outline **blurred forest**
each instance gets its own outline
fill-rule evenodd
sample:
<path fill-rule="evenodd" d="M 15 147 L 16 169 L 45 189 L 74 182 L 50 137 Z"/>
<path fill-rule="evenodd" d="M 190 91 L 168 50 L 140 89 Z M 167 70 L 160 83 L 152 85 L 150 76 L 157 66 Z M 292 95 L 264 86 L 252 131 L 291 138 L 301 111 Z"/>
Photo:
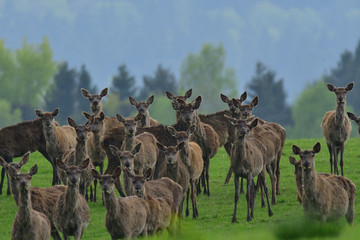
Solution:
<path fill-rule="evenodd" d="M 80 88 L 86 88 L 93 94 L 98 94 L 101 90 L 93 82 L 91 76 L 91 70 L 84 65 L 79 69 L 70 66 L 66 60 L 58 62 L 53 59 L 53 54 L 49 40 L 45 36 L 40 43 L 29 43 L 25 38 L 21 47 L 13 51 L 5 47 L 5 40 L 0 40 L 0 127 L 16 124 L 21 121 L 35 119 L 34 110 L 51 111 L 55 108 L 60 107 L 60 113 L 57 119 L 60 124 L 66 124 L 66 118 L 70 116 L 80 122 L 86 122 L 81 113 L 85 111 L 90 112 L 89 101 L 81 95 Z M 170 101 L 165 95 L 165 91 L 169 91 L 179 95 L 184 93 L 187 89 L 193 88 L 193 99 L 200 94 L 204 98 L 199 110 L 203 113 L 213 113 L 217 111 L 227 109 L 227 105 L 220 100 L 220 93 L 237 98 L 242 94 L 237 92 L 239 82 L 235 70 L 226 66 L 226 50 L 221 43 L 217 44 L 204 43 L 198 53 L 189 53 L 182 63 L 178 80 L 175 75 L 166 67 L 166 63 L 159 63 L 157 67 L 152 74 L 144 74 L 142 78 L 142 85 L 138 85 L 135 77 L 125 63 L 121 63 L 114 72 L 108 94 L 104 99 L 104 111 L 107 116 L 113 116 L 117 113 L 127 116 L 135 115 L 136 109 L 129 103 L 128 96 L 134 97 L 138 101 L 145 101 L 150 95 L 155 95 L 155 99 L 149 110 L 151 116 L 164 124 L 171 124 L 175 122 L 175 115 Z M 334 110 L 336 103 L 334 94 L 328 91 L 326 87 L 327 82 L 332 83 L 336 86 L 344 86 L 350 82 L 360 79 L 360 40 L 354 51 L 347 50 L 342 53 L 337 64 L 329 72 L 320 77 L 313 83 L 307 85 L 293 103 L 289 105 L 286 100 L 288 96 L 284 89 L 284 79 L 279 79 L 276 75 L 276 71 L 267 67 L 265 63 L 260 61 L 255 64 L 253 77 L 245 88 L 248 92 L 248 98 L 246 102 L 250 102 L 253 97 L 259 96 L 259 104 L 254 110 L 254 114 L 268 121 L 278 122 L 286 128 L 289 138 L 313 138 L 322 136 L 320 125 L 322 117 L 326 111 Z M 347 99 L 347 110 L 360 114 L 360 83 L 357 81 Z"/>

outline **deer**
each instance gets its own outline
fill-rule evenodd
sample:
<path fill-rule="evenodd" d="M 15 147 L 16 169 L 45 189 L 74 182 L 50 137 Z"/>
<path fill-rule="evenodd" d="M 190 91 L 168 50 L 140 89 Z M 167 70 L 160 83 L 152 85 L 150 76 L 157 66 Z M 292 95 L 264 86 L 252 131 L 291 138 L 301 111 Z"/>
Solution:
<path fill-rule="evenodd" d="M 78 166 L 84 160 L 89 157 L 87 147 L 87 143 L 90 133 L 90 129 L 89 124 L 76 124 L 74 120 L 68 117 L 68 122 L 71 127 L 73 127 L 76 132 L 77 137 L 76 138 L 76 145 L 75 149 L 68 150 L 63 156 L 62 160 L 67 166 L 74 165 Z M 88 167 L 82 171 L 81 176 L 80 185 L 80 192 L 88 201 L 88 192 L 87 190 L 90 186 L 90 200 L 92 201 L 94 200 L 92 188 L 91 184 L 94 180 L 91 171 L 94 167 L 91 160 L 90 161 Z M 63 183 L 66 185 L 68 184 L 67 177 L 66 173 L 60 170 L 60 177 Z"/>
<path fill-rule="evenodd" d="M 326 176 L 317 174 L 315 167 L 315 155 L 321 151 L 321 144 L 318 142 L 314 145 L 312 150 L 303 150 L 294 144 L 292 147 L 293 153 L 300 156 L 301 162 L 303 182 L 302 205 L 304 213 L 307 219 L 313 219 L 318 220 L 322 223 L 325 223 L 329 221 L 336 221 L 345 216 L 347 222 L 351 225 L 353 224 L 355 197 L 356 186 L 346 177 L 334 175 Z"/>
<path fill-rule="evenodd" d="M 166 147 L 160 143 L 157 143 L 157 147 L 158 147 L 160 151 L 164 152 L 166 162 L 164 162 L 160 168 L 159 173 L 159 178 L 163 177 L 167 177 L 177 183 L 182 187 L 183 191 L 183 199 L 185 195 L 189 188 L 190 176 L 186 166 L 181 160 L 179 151 L 184 148 L 184 141 L 174 146 L 170 146 Z M 181 205 L 179 211 L 179 215 L 182 216 L 183 203 Z"/>
<path fill-rule="evenodd" d="M 60 236 L 55 227 L 52 219 L 53 213 L 53 203 L 57 200 L 58 196 L 66 191 L 67 187 L 59 185 L 53 185 L 55 186 L 45 188 L 33 187 L 30 188 L 31 204 L 33 210 L 40 212 L 46 215 L 50 221 L 51 227 L 51 236 L 56 240 L 61 240 Z M 19 205 L 19 199 L 20 191 L 17 185 L 17 181 L 16 177 L 21 174 L 20 169 L 29 161 L 30 155 L 30 151 L 23 155 L 19 163 L 11 162 L 13 163 L 8 164 L 4 159 L 0 157 L 0 164 L 6 171 L 9 177 L 11 189 L 16 205 Z"/>
<path fill-rule="evenodd" d="M 177 139 L 177 143 L 179 144 L 184 141 L 184 148 L 180 150 L 179 154 L 181 160 L 186 166 L 188 170 L 190 177 L 190 187 L 187 192 L 186 203 L 186 217 L 189 216 L 189 209 L 188 205 L 189 201 L 189 191 L 191 187 L 191 196 L 193 213 L 193 217 L 195 220 L 198 216 L 198 213 L 196 199 L 196 186 L 200 178 L 203 168 L 202 150 L 197 143 L 193 142 L 189 142 L 189 136 L 193 133 L 195 126 L 193 125 L 186 131 L 176 131 L 176 129 L 168 125 L 169 132 Z"/>
<path fill-rule="evenodd" d="M 197 143 L 201 147 L 203 155 L 204 166 L 202 175 L 201 180 L 204 187 L 204 194 L 210 196 L 209 181 L 209 171 L 210 159 L 214 157 L 216 154 L 220 145 L 219 141 L 219 137 L 215 130 L 209 125 L 202 122 L 201 121 L 198 115 L 198 110 L 200 106 L 202 99 L 199 95 L 193 102 L 187 103 L 180 99 L 177 100 L 177 104 L 172 104 L 180 114 L 180 118 L 177 122 L 178 125 L 183 126 L 183 128 L 188 129 L 190 125 L 194 125 L 195 127 L 191 140 Z"/>
<path fill-rule="evenodd" d="M 74 129 L 70 126 L 59 126 L 55 120 L 55 118 L 59 112 L 59 108 L 55 108 L 52 112 L 46 112 L 42 113 L 40 110 L 35 110 L 36 115 L 42 119 L 43 127 L 43 132 L 46 142 L 46 151 L 50 158 L 52 163 L 56 162 L 56 158 L 62 159 L 64 153 L 69 150 L 75 148 L 76 144 L 76 133 Z M 58 175 L 57 164 L 52 164 L 53 168 L 53 185 L 60 184 L 60 180 Z"/>
<path fill-rule="evenodd" d="M 165 195 L 161 197 L 154 197 L 148 194 L 144 185 L 146 179 L 150 179 L 152 173 L 151 168 L 147 170 L 144 175 L 135 175 L 130 172 L 126 167 L 124 172 L 133 183 L 133 192 L 140 198 L 144 199 L 149 205 L 150 213 L 148 224 L 148 234 L 151 235 L 155 233 L 160 232 L 165 229 L 167 229 L 170 235 L 174 235 L 176 230 L 175 221 L 175 217 L 177 214 L 177 209 L 174 203 L 171 198 L 167 198 Z"/>
<path fill-rule="evenodd" d="M 130 151 L 125 150 L 125 144 L 122 145 L 121 150 L 119 150 L 116 146 L 112 145 L 110 145 L 110 149 L 111 149 L 113 155 L 115 155 L 119 160 L 122 170 L 128 169 L 133 175 L 135 173 L 134 169 L 135 169 L 134 165 L 136 155 L 139 153 L 142 145 L 142 143 L 139 143 Z M 129 177 L 125 174 L 123 174 L 123 180 L 125 192 L 127 196 L 130 196 L 135 194 L 133 191 L 133 183 Z"/>
<path fill-rule="evenodd" d="M 30 169 L 29 173 L 18 173 L 14 168 L 16 175 L 15 175 L 18 191 L 19 189 L 18 209 L 17 213 L 15 217 L 11 232 L 11 238 L 14 239 L 45 240 L 50 239 L 51 231 L 50 222 L 46 215 L 33 209 L 31 202 L 30 192 L 32 176 L 37 173 L 37 163 Z"/>
<path fill-rule="evenodd" d="M 142 147 L 139 153 L 135 156 L 134 163 L 134 169 L 135 173 L 142 173 L 148 169 L 148 168 L 155 169 L 155 165 L 159 155 L 159 152 L 156 146 L 157 140 L 153 134 L 147 132 L 141 133 L 143 134 L 136 135 L 137 127 L 137 118 L 131 119 L 125 119 L 122 115 L 117 114 L 117 119 L 124 124 L 125 128 L 125 137 L 124 141 L 125 145 L 125 150 L 131 151 L 137 143 L 142 143 Z"/>
<path fill-rule="evenodd" d="M 236 140 L 232 146 L 231 157 L 231 167 L 234 173 L 235 193 L 235 203 L 232 223 L 237 223 L 237 205 L 239 197 L 239 177 L 247 179 L 247 191 L 246 195 L 247 203 L 247 221 L 251 221 L 254 216 L 254 208 L 256 193 L 256 187 L 253 179 L 257 176 L 260 178 L 259 182 L 264 188 L 267 201 L 269 217 L 273 215 L 269 202 L 268 193 L 265 177 L 265 165 L 263 153 L 264 146 L 255 138 L 248 136 L 252 129 L 256 127 L 258 123 L 258 119 L 253 120 L 249 125 L 246 120 L 227 117 L 230 122 L 236 127 Z"/>
<path fill-rule="evenodd" d="M 116 179 L 118 179 L 121 173 L 121 167 L 117 167 L 111 175 L 110 174 L 100 175 L 96 170 L 92 170 L 93 175 L 100 183 L 104 197 L 105 209 L 106 207 L 105 225 L 112 239 L 125 238 L 127 239 L 134 238 L 140 235 L 147 236 L 147 232 L 150 210 L 148 204 L 144 199 L 134 196 L 116 198 L 114 191 L 114 183 Z"/>
<path fill-rule="evenodd" d="M 322 120 L 321 126 L 323 134 L 325 137 L 330 156 L 330 168 L 332 173 L 339 175 L 338 166 L 338 156 L 340 152 L 340 159 L 341 175 L 344 176 L 343 169 L 343 155 L 346 141 L 347 141 L 350 135 L 352 127 L 349 118 L 345 114 L 346 100 L 346 96 L 347 92 L 351 91 L 353 87 L 354 83 L 352 82 L 345 87 L 336 87 L 328 82 L 327 84 L 328 90 L 336 94 L 336 110 L 332 111 L 326 112 Z"/>
<path fill-rule="evenodd" d="M 360 118 L 355 116 L 356 115 L 350 112 L 347 112 L 347 114 L 349 118 L 350 119 L 354 121 L 358 127 L 358 130 L 360 136 Z"/>
<path fill-rule="evenodd" d="M 69 236 L 74 236 L 74 239 L 79 240 L 82 236 L 89 223 L 90 218 L 90 214 L 88 205 L 84 197 L 79 192 L 79 187 L 82 170 L 83 171 L 88 168 L 90 161 L 89 157 L 81 162 L 79 166 L 73 165 L 67 166 L 65 163 L 58 159 L 56 161 L 59 168 L 66 173 L 68 186 L 66 192 L 60 195 L 54 205 L 53 215 L 53 219 L 55 227 L 63 234 L 64 239 L 69 240 Z"/>
<path fill-rule="evenodd" d="M 153 103 L 154 97 L 154 95 L 152 95 L 152 96 L 148 98 L 146 102 L 138 102 L 133 98 L 130 96 L 129 95 L 129 100 L 131 104 L 131 105 L 135 106 L 138 113 L 138 114 L 142 115 L 142 118 L 139 119 L 137 125 L 138 123 L 138 127 L 145 127 L 158 126 L 159 124 L 155 119 L 151 118 L 148 110 L 149 106 Z"/>

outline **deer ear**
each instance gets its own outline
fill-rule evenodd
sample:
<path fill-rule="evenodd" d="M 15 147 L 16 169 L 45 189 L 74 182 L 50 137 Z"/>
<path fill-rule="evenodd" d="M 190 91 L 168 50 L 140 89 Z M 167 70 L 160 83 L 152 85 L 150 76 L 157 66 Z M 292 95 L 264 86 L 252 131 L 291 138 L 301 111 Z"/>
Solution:
<path fill-rule="evenodd" d="M 352 90 L 354 83 L 352 82 L 348 84 L 347 85 L 345 89 L 347 90 L 345 91 L 349 91 Z"/>
<path fill-rule="evenodd" d="M 126 122 L 125 118 L 121 115 L 120 114 L 116 114 L 116 116 L 118 120 L 119 121 L 125 124 Z"/>
<path fill-rule="evenodd" d="M 105 115 L 104 112 L 100 112 L 100 119 L 101 121 L 105 119 Z"/>
<path fill-rule="evenodd" d="M 9 164 L 0 156 L 0 166 L 4 167 Z"/>
<path fill-rule="evenodd" d="M 151 178 L 152 173 L 152 169 L 150 168 L 148 169 L 147 169 L 144 175 L 144 178 L 148 180 Z"/>
<path fill-rule="evenodd" d="M 320 152 L 321 148 L 321 146 L 320 142 L 318 142 L 314 145 L 313 150 L 313 152 L 316 153 Z"/>
<path fill-rule="evenodd" d="M 222 94 L 220 94 L 221 99 L 224 103 L 228 103 L 229 101 L 228 97 L 226 95 Z"/>
<path fill-rule="evenodd" d="M 35 112 L 38 117 L 43 117 L 43 113 L 39 110 L 36 109 Z"/>
<path fill-rule="evenodd" d="M 59 108 L 57 108 L 53 110 L 52 115 L 53 117 L 54 115 L 54 117 L 58 115 L 59 111 Z"/>
<path fill-rule="evenodd" d="M 90 119 L 92 115 L 84 111 L 82 113 L 85 118 L 89 120 Z"/>
<path fill-rule="evenodd" d="M 242 102 L 237 99 L 233 98 L 232 100 L 234 105 L 236 106 L 234 107 L 240 108 L 242 103 Z"/>
<path fill-rule="evenodd" d="M 135 99 L 130 96 L 129 97 L 129 101 L 131 104 L 132 105 L 136 106 L 137 105 L 137 101 Z"/>
<path fill-rule="evenodd" d="M 29 172 L 30 176 L 32 176 L 36 174 L 38 170 L 38 167 L 36 163 L 30 170 Z"/>
<path fill-rule="evenodd" d="M 135 116 L 134 121 L 136 121 L 136 122 L 144 118 L 145 116 L 141 113 L 139 113 Z"/>
<path fill-rule="evenodd" d="M 18 174 L 17 170 L 12 166 L 8 164 L 9 165 L 6 165 L 5 169 L 6 169 L 8 174 L 12 177 L 16 177 Z"/>
<path fill-rule="evenodd" d="M 328 90 L 331 91 L 335 91 L 335 88 L 337 88 L 333 85 L 329 83 L 327 83 Z"/>
<path fill-rule="evenodd" d="M 192 89 L 189 89 L 185 94 L 185 96 L 184 94 L 185 99 L 190 98 L 192 94 Z"/>
<path fill-rule="evenodd" d="M 172 102 L 172 106 L 175 111 L 177 111 L 181 108 L 179 108 L 179 103 L 175 100 Z"/>
<path fill-rule="evenodd" d="M 251 122 L 250 126 L 250 130 L 251 129 L 255 128 L 258 124 L 258 118 L 256 118 Z"/>
<path fill-rule="evenodd" d="M 142 144 L 141 142 L 137 144 L 133 149 L 131 153 L 134 155 L 135 155 L 140 151 Z"/>
<path fill-rule="evenodd" d="M 98 180 L 100 180 L 101 176 L 100 176 L 99 172 L 94 169 L 91 170 L 91 171 L 94 178 Z"/>
<path fill-rule="evenodd" d="M 240 97 L 238 100 L 242 103 L 242 102 L 246 100 L 247 96 L 247 92 L 245 90 L 244 92 Z"/>
<path fill-rule="evenodd" d="M 102 97 L 106 96 L 108 92 L 108 88 L 107 87 L 105 88 L 101 91 L 100 96 Z"/>
<path fill-rule="evenodd" d="M 121 173 L 121 168 L 119 165 L 114 171 L 112 175 L 112 178 L 115 179 L 119 177 Z"/>
<path fill-rule="evenodd" d="M 169 98 L 167 99 L 173 100 L 174 96 L 174 94 L 168 91 L 165 92 L 167 97 Z"/>
<path fill-rule="evenodd" d="M 56 161 L 57 166 L 62 170 L 65 171 L 67 170 L 67 167 L 65 163 L 57 158 Z"/>
<path fill-rule="evenodd" d="M 289 157 L 290 164 L 295 165 L 296 163 L 296 159 L 294 157 L 290 156 Z"/>
<path fill-rule="evenodd" d="M 298 146 L 294 145 L 292 146 L 293 152 L 295 155 L 299 155 L 301 151 L 301 150 Z"/>
<path fill-rule="evenodd" d="M 148 98 L 147 102 L 147 106 L 148 105 L 152 104 L 154 99 L 154 95 L 152 95 L 152 96 Z"/>
<path fill-rule="evenodd" d="M 187 133 L 189 135 L 191 135 L 195 130 L 195 124 L 193 124 L 188 128 Z"/>
<path fill-rule="evenodd" d="M 90 158 L 85 159 L 87 160 L 82 161 L 78 167 L 81 171 L 82 171 L 88 167 L 90 163 Z"/>
<path fill-rule="evenodd" d="M 348 117 L 352 120 L 357 121 L 357 117 L 352 113 L 351 112 L 347 112 Z"/>
<path fill-rule="evenodd" d="M 89 91 L 83 88 L 81 88 L 81 92 L 84 97 L 86 98 L 90 98 L 92 96 Z"/>
<path fill-rule="evenodd" d="M 200 105 L 202 101 L 202 97 L 200 96 L 198 96 L 195 100 L 193 107 L 193 109 L 199 109 Z"/>
<path fill-rule="evenodd" d="M 127 168 L 125 168 L 124 170 L 127 177 L 131 179 L 135 176 L 130 172 L 131 171 Z"/>
<path fill-rule="evenodd" d="M 237 125 L 237 120 L 236 119 L 226 115 L 223 116 L 233 125 Z"/>
<path fill-rule="evenodd" d="M 184 148 L 185 147 L 185 143 L 183 141 L 179 143 L 176 147 L 176 151 L 178 151 Z"/>
<path fill-rule="evenodd" d="M 68 122 L 71 127 L 76 128 L 77 126 L 77 125 L 73 119 L 69 117 L 68 118 Z"/>
<path fill-rule="evenodd" d="M 30 157 L 30 151 L 26 152 L 22 157 L 21 161 L 19 163 L 20 167 L 21 166 L 25 165 L 28 161 Z"/>
<path fill-rule="evenodd" d="M 111 151 L 111 153 L 115 156 L 117 156 L 119 152 L 119 150 L 116 146 L 112 145 L 109 145 L 109 147 Z"/>
<path fill-rule="evenodd" d="M 175 128 L 171 126 L 168 126 L 167 129 L 172 136 L 177 137 L 177 132 Z"/>
<path fill-rule="evenodd" d="M 162 151 L 166 151 L 166 147 L 160 143 L 159 142 L 155 143 L 157 144 L 158 149 Z"/>
<path fill-rule="evenodd" d="M 252 107 L 250 108 L 253 108 L 258 105 L 258 96 L 256 96 L 251 102 L 250 106 Z"/>

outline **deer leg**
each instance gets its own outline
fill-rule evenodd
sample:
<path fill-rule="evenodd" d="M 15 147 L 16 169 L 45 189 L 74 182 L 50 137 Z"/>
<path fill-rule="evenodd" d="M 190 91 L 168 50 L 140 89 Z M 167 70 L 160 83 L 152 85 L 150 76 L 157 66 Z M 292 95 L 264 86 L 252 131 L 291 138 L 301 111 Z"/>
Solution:
<path fill-rule="evenodd" d="M 330 154 L 330 160 L 329 158 L 331 170 L 331 175 L 333 172 L 333 153 L 334 155 L 331 144 L 327 144 L 328 149 Z"/>
<path fill-rule="evenodd" d="M 207 157 L 206 166 L 206 177 L 207 195 L 210 196 L 209 180 L 209 167 L 210 161 L 209 157 Z"/>
<path fill-rule="evenodd" d="M 198 216 L 198 212 L 196 200 L 196 192 L 194 188 L 195 184 L 196 184 L 196 180 L 194 180 L 193 182 L 192 180 L 191 187 L 191 195 L 192 203 L 193 213 L 193 217 L 195 220 Z"/>
<path fill-rule="evenodd" d="M 90 201 L 94 202 L 93 189 L 91 184 L 90 187 Z"/>
<path fill-rule="evenodd" d="M 0 196 L 2 193 L 3 186 L 5 175 L 5 169 L 3 166 L 1 173 L 0 189 Z"/>
<path fill-rule="evenodd" d="M 266 207 L 264 195 L 263 186 L 260 180 L 260 177 L 258 176 L 256 187 L 255 191 L 257 192 L 258 190 L 256 189 L 260 188 L 261 194 L 261 207 L 264 208 Z"/>
<path fill-rule="evenodd" d="M 230 158 L 231 152 L 231 144 L 232 143 L 228 142 L 224 145 L 224 147 L 226 151 Z M 228 171 L 228 173 L 225 180 L 225 184 L 228 184 L 230 180 L 232 173 L 232 171 L 231 164 Z"/>
<path fill-rule="evenodd" d="M 244 193 L 243 184 L 243 180 L 245 179 L 241 178 L 240 192 L 240 194 L 243 194 Z"/>
<path fill-rule="evenodd" d="M 333 160 L 334 164 L 334 174 L 339 175 L 338 168 L 338 154 L 339 152 L 337 147 L 335 146 L 333 146 L 334 158 Z"/>
<path fill-rule="evenodd" d="M 235 197 L 234 201 L 235 203 L 233 216 L 232 221 L 232 223 L 236 223 L 237 221 L 236 213 L 237 211 L 237 205 L 239 197 L 239 177 L 234 174 L 234 178 L 235 192 Z"/>
<path fill-rule="evenodd" d="M 253 181 L 252 177 L 250 173 L 248 173 L 247 182 L 247 191 L 246 195 L 247 203 L 247 221 L 251 221 L 251 216 L 250 212 L 251 206 L 251 189 L 252 181 Z"/>
<path fill-rule="evenodd" d="M 205 180 L 206 164 L 204 160 L 204 166 L 201 177 L 201 184 L 203 188 L 203 194 L 207 194 L 206 184 Z"/>
<path fill-rule="evenodd" d="M 273 212 L 272 212 L 269 200 L 268 193 L 268 189 L 266 183 L 265 174 L 265 170 L 263 170 L 263 172 L 261 174 L 261 178 L 262 184 L 264 188 L 265 193 L 267 200 L 268 209 L 268 213 L 269 217 L 273 215 Z"/>
<path fill-rule="evenodd" d="M 280 162 L 282 153 L 282 149 L 277 155 L 276 164 L 274 164 L 273 171 L 274 174 L 276 174 L 276 195 L 280 195 L 280 186 L 279 188 L 280 180 Z"/>
<path fill-rule="evenodd" d="M 277 200 L 276 197 L 276 177 L 272 171 L 272 169 L 270 165 L 269 164 L 266 168 L 267 171 L 269 175 L 271 180 L 272 192 L 272 205 L 276 205 Z"/>
<path fill-rule="evenodd" d="M 256 193 L 257 193 L 254 180 L 252 180 L 251 193 L 251 199 L 250 203 L 251 211 L 251 218 L 254 218 L 254 209 L 255 203 Z M 262 190 L 262 185 L 261 188 Z"/>
<path fill-rule="evenodd" d="M 186 198 L 186 217 L 190 216 L 189 215 L 189 202 L 190 188 L 188 188 Z M 192 184 L 191 179 L 190 181 L 191 186 Z M 194 209 L 193 210 L 194 212 Z"/>
<path fill-rule="evenodd" d="M 124 193 L 122 185 L 120 181 L 120 178 L 119 177 L 115 179 L 115 186 L 119 193 L 121 197 L 126 197 L 126 194 Z"/>
<path fill-rule="evenodd" d="M 343 171 L 343 158 L 344 148 L 344 144 L 345 143 L 341 144 L 340 151 L 340 163 L 341 171 L 341 175 L 344 176 Z"/>
<path fill-rule="evenodd" d="M 61 240 L 61 238 L 58 232 L 59 231 L 55 231 L 51 232 L 51 235 L 54 240 Z"/>

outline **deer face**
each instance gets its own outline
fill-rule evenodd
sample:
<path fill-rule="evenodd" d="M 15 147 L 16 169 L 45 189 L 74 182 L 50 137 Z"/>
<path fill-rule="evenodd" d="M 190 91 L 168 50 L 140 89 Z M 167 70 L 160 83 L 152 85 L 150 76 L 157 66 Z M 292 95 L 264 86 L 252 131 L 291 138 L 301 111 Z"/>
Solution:
<path fill-rule="evenodd" d="M 130 97 L 129 98 L 130 103 L 135 106 L 138 112 L 139 113 L 146 114 L 148 111 L 149 106 L 153 103 L 154 97 L 154 95 L 152 95 L 152 96 L 148 98 L 147 102 L 140 102 L 138 103 L 134 98 Z"/>
<path fill-rule="evenodd" d="M 105 116 L 103 112 L 101 112 L 99 116 L 91 116 L 89 120 L 89 124 L 90 131 L 95 133 L 100 132 L 104 123 Z"/>
<path fill-rule="evenodd" d="M 290 165 L 291 163 L 294 166 L 295 170 L 294 174 L 298 177 L 300 176 L 301 178 L 302 174 L 302 170 L 301 163 L 300 159 L 299 161 L 295 161 L 297 160 L 293 157 L 291 156 L 289 156 Z"/>
<path fill-rule="evenodd" d="M 321 147 L 320 143 L 319 142 L 315 144 L 312 150 L 302 150 L 298 147 L 299 146 L 293 145 L 293 153 L 300 156 L 301 161 L 301 165 L 302 169 L 306 172 L 311 170 L 314 169 L 315 171 L 315 162 L 314 158 L 316 154 L 320 151 Z"/>
<path fill-rule="evenodd" d="M 77 136 L 78 141 L 82 141 L 83 142 L 87 140 L 90 132 L 90 128 L 88 124 L 82 125 L 77 125 L 73 119 L 69 118 L 68 117 L 68 122 L 70 126 L 71 126 L 75 129 Z"/>
<path fill-rule="evenodd" d="M 99 95 L 94 94 L 93 96 L 88 90 L 82 88 L 81 90 L 82 94 L 84 97 L 89 99 L 90 103 L 90 107 L 93 113 L 94 113 L 98 112 L 101 108 L 101 101 L 102 97 L 106 96 L 108 92 L 108 88 L 104 88 Z"/>
<path fill-rule="evenodd" d="M 125 173 L 131 180 L 133 184 L 133 191 L 138 197 L 143 198 L 144 198 L 145 192 L 145 188 L 144 184 L 151 176 L 151 169 L 148 169 L 145 173 L 144 175 L 135 175 L 131 173 L 128 169 L 125 169 Z"/>
<path fill-rule="evenodd" d="M 185 146 L 188 146 L 189 138 L 190 136 L 193 132 L 195 128 L 195 127 L 193 124 L 192 127 L 191 125 L 187 131 L 176 131 L 176 129 L 170 126 L 168 126 L 168 129 L 169 133 L 177 139 L 177 143 L 184 142 Z"/>
<path fill-rule="evenodd" d="M 236 115 L 240 113 L 239 107 L 242 103 L 242 102 L 246 100 L 247 96 L 247 92 L 245 91 L 240 97 L 239 99 L 232 98 L 231 100 L 225 95 L 224 94 L 220 94 L 221 98 L 223 102 L 228 104 L 229 109 L 232 115 L 232 116 Z"/>
<path fill-rule="evenodd" d="M 243 105 L 239 106 L 240 114 L 240 115 L 242 119 L 246 119 L 251 116 L 253 115 L 252 112 L 253 109 L 256 105 L 257 107 L 258 101 L 258 97 L 255 97 L 250 104 Z"/>
<path fill-rule="evenodd" d="M 36 164 L 30 169 L 29 173 L 18 173 L 16 172 L 14 177 L 15 177 L 18 189 L 21 191 L 29 192 L 31 186 L 31 182 L 32 176 L 36 174 L 37 172 L 37 166 Z M 15 169 L 14 171 L 16 171 Z"/>
<path fill-rule="evenodd" d="M 118 121 L 122 122 L 125 126 L 125 128 L 124 130 L 126 135 L 130 136 L 134 136 L 136 132 L 137 126 L 137 122 L 140 118 L 142 116 L 138 115 L 135 119 L 126 119 L 122 116 L 118 114 L 116 115 L 118 120 Z"/>
<path fill-rule="evenodd" d="M 176 105 L 178 100 L 182 100 L 182 101 L 186 102 L 187 99 L 191 97 L 192 93 L 192 89 L 190 89 L 183 95 L 185 96 L 177 96 L 172 93 L 168 91 L 166 91 L 166 94 L 169 99 L 173 101 L 174 102 L 172 103 Z M 174 106 L 174 105 L 173 106 L 175 110 L 176 110 Z"/>
<path fill-rule="evenodd" d="M 177 158 L 177 152 L 182 149 L 184 148 L 184 142 L 182 142 L 177 145 L 178 146 L 170 146 L 166 147 L 159 143 L 157 143 L 157 145 L 160 151 L 163 151 L 165 156 L 165 160 L 167 161 L 167 164 L 172 165 L 176 164 L 178 159 Z"/>
<path fill-rule="evenodd" d="M 336 94 L 337 104 L 345 104 L 346 102 L 346 93 L 351 90 L 352 90 L 353 86 L 353 83 L 349 83 L 346 87 L 336 87 L 333 85 L 328 83 L 327 85 L 328 89 Z"/>
<path fill-rule="evenodd" d="M 120 176 L 121 172 L 121 168 L 119 167 L 117 167 L 112 175 L 107 174 L 103 175 L 101 175 L 94 169 L 92 169 L 92 173 L 94 178 L 98 180 L 102 189 L 103 192 L 107 194 L 112 194 L 114 190 L 114 185 L 116 178 L 118 178 Z"/>
<path fill-rule="evenodd" d="M 125 151 L 125 143 L 123 143 L 123 144 L 120 151 L 116 146 L 112 145 L 109 146 L 111 151 L 113 155 L 117 156 L 120 161 L 120 166 L 121 164 L 122 169 L 128 168 L 129 170 L 133 172 L 134 170 L 134 160 L 135 156 L 139 153 L 140 149 L 141 149 L 142 143 L 138 143 L 132 150 L 133 151 Z"/>
<path fill-rule="evenodd" d="M 55 125 L 55 121 L 54 117 L 58 115 L 59 111 L 59 107 L 52 111 L 54 112 L 45 112 L 43 113 L 39 110 L 35 110 L 36 115 L 42 119 L 43 125 L 44 127 L 49 128 L 50 128 Z"/>
<path fill-rule="evenodd" d="M 180 116 L 183 121 L 187 123 L 192 123 L 194 122 L 196 117 L 197 117 L 197 111 L 200 106 L 202 100 L 200 95 L 191 103 L 187 103 L 181 100 L 178 100 L 178 105 L 177 105 Z"/>
<path fill-rule="evenodd" d="M 82 171 L 86 169 L 89 166 L 90 160 L 88 157 L 87 159 L 82 162 L 81 162 L 79 166 L 73 166 L 75 165 L 70 166 L 66 166 L 66 164 L 60 160 L 58 158 L 56 161 L 58 167 L 66 173 L 68 185 L 69 187 L 76 188 L 78 187 L 80 183 L 80 179 Z"/>
<path fill-rule="evenodd" d="M 245 135 L 250 133 L 252 129 L 256 127 L 258 123 L 258 119 L 257 118 L 250 123 L 248 124 L 246 120 L 240 119 L 231 118 L 231 117 L 224 115 L 228 120 L 229 122 L 235 126 L 236 131 L 236 135 L 239 139 L 245 137 Z"/>

